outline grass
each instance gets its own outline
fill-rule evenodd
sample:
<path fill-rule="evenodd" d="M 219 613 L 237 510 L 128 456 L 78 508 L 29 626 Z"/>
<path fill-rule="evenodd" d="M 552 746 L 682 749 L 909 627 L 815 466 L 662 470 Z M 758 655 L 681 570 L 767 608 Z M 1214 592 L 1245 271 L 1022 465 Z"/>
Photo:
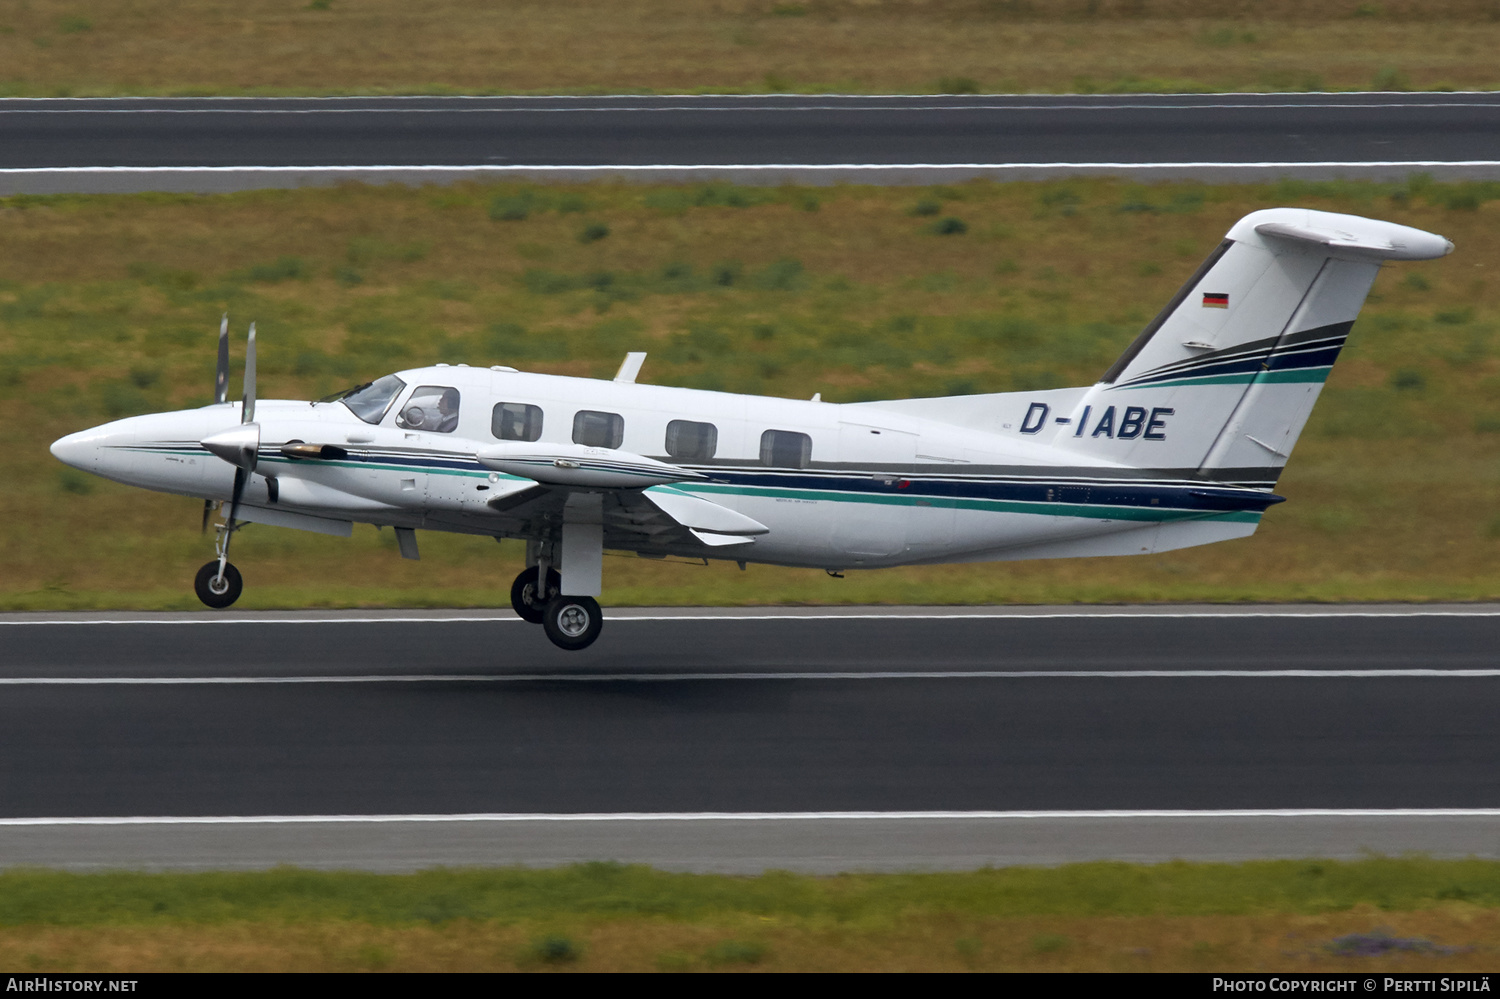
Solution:
<path fill-rule="evenodd" d="M 802 876 L 778 871 L 755 877 L 672 874 L 637 866 L 595 863 L 557 869 L 431 870 L 409 876 L 284 869 L 254 873 L 155 874 L 12 871 L 0 874 L 0 965 L 21 971 L 284 970 L 965 970 L 1254 970 L 1365 971 L 1493 970 L 1500 961 L 1500 863 L 1373 858 L 1356 862 L 1273 861 L 1233 865 L 1088 863 L 1050 869 L 1004 868 L 957 874 Z"/>
<path fill-rule="evenodd" d="M 1368 5 L 1345 0 L 1269 0 L 1252 5 L 1229 0 L 839 0 L 787 4 L 756 0 L 585 0 L 564 4 L 519 0 L 497 5 L 441 0 L 415 5 L 394 0 L 249 0 L 229 6 L 207 0 L 139 0 L 130 4 L 80 5 L 73 0 L 32 0 L 0 10 L 0 96 L 489 93 L 794 92 L 932 93 L 1490 89 L 1500 82 L 1491 54 L 1500 42 L 1500 22 L 1489 0 L 1394 0 Z"/>
<path fill-rule="evenodd" d="M 1296 204 L 1386 217 L 1447 234 L 1459 247 L 1452 258 L 1385 270 L 1278 489 L 1292 501 L 1272 509 L 1254 538 L 1147 558 L 909 568 L 827 578 L 822 572 L 666 564 L 626 557 L 608 559 L 606 599 L 616 604 L 977 603 L 1161 600 L 1484 600 L 1499 597 L 1500 315 L 1488 263 L 1496 258 L 1500 184 L 1435 184 L 1419 177 L 1405 184 L 1139 185 L 1107 180 L 901 188 L 577 185 L 344 188 L 218 195 L 18 196 L 0 200 L 0 411 L 13 445 L 0 453 L 0 608 L 196 607 L 186 584 L 209 553 L 196 501 L 145 493 L 65 470 L 45 450 L 53 438 L 118 416 L 208 401 L 218 316 L 227 309 L 237 333 L 259 322 L 261 397 L 314 398 L 394 369 L 442 361 L 610 377 L 627 350 L 649 350 L 645 381 L 834 401 L 1081 385 L 1095 380 L 1240 214 L 1275 204 Z M 423 561 L 399 560 L 392 534 L 359 527 L 352 541 L 253 526 L 235 544 L 248 583 L 243 606 L 498 606 L 521 559 L 519 544 L 422 533 Z M 961 219 L 965 231 L 933 232 L 934 219 Z"/>

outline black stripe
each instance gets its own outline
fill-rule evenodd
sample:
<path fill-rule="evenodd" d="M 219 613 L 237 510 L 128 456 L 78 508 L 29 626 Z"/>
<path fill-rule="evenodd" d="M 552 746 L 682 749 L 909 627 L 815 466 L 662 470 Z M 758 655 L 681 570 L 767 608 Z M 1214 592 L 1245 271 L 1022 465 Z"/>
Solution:
<path fill-rule="evenodd" d="M 1204 368 L 1216 368 L 1229 362 L 1260 361 L 1331 348 L 1335 358 L 1353 326 L 1352 320 L 1303 331 L 1283 337 L 1267 338 L 1203 354 L 1157 367 L 1126 383 L 1131 385 L 1200 373 Z M 1237 367 L 1224 367 L 1225 371 L 1252 369 Z M 1293 367 L 1297 365 L 1273 364 L 1273 368 Z"/>

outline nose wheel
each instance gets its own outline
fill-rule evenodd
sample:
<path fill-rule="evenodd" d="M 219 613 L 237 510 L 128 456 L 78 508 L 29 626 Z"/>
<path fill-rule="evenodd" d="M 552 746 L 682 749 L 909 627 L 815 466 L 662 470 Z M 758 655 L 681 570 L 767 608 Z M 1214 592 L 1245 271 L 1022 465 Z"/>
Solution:
<path fill-rule="evenodd" d="M 539 572 L 538 567 L 534 566 L 524 570 L 516 577 L 511 590 L 511 599 L 514 611 L 524 620 L 534 624 L 542 623 L 548 602 L 559 593 L 561 584 L 560 574 L 554 569 L 548 568 L 545 593 L 539 593 L 537 584 Z"/>
<path fill-rule="evenodd" d="M 233 564 L 226 562 L 222 563 L 222 573 L 220 560 L 215 559 L 202 566 L 195 577 L 194 588 L 197 596 L 208 607 L 219 609 L 232 605 L 242 593 L 243 585 L 241 574 Z"/>
<path fill-rule="evenodd" d="M 547 637 L 556 645 L 565 650 L 580 650 L 589 646 L 597 639 L 602 628 L 602 613 L 598 604 L 593 598 L 585 596 L 560 596 L 555 597 L 547 604 L 542 622 Z"/>

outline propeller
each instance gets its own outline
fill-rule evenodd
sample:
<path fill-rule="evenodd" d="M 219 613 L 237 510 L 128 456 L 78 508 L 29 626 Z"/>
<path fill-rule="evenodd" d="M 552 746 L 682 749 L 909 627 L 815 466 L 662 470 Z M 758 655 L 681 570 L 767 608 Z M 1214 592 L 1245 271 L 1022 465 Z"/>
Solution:
<path fill-rule="evenodd" d="M 219 334 L 214 400 L 217 405 L 227 402 L 229 366 L 228 319 L 227 312 L 222 316 Z"/>
<path fill-rule="evenodd" d="M 219 333 L 214 396 L 214 404 L 223 404 L 227 402 L 229 366 L 228 318 L 227 312 L 222 315 Z M 201 533 L 205 533 L 217 502 L 211 499 L 205 499 L 202 516 Z"/>
<path fill-rule="evenodd" d="M 260 442 L 260 425 L 254 421 L 256 389 L 256 327 L 252 322 L 248 336 L 240 426 L 208 436 L 199 442 L 204 448 L 236 468 L 229 508 L 219 553 L 220 570 L 217 578 L 221 578 L 227 559 L 227 552 L 245 487 L 256 467 Z M 221 326 L 219 365 L 220 388 L 227 396 L 227 327 Z M 207 500 L 204 515 L 205 530 L 210 513 Z"/>

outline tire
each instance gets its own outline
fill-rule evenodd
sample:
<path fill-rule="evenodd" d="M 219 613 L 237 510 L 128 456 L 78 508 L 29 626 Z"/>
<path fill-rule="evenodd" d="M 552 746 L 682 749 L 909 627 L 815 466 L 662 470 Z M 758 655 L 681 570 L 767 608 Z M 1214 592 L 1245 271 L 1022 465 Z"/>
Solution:
<path fill-rule="evenodd" d="M 585 596 L 560 596 L 552 598 L 547 606 L 542 623 L 547 636 L 557 647 L 571 651 L 580 650 L 589 646 L 597 639 L 602 628 L 602 613 L 596 600 Z"/>
<path fill-rule="evenodd" d="M 545 609 L 549 600 L 558 594 L 561 585 L 559 572 L 549 568 L 547 592 L 539 601 L 536 594 L 536 582 L 538 574 L 538 567 L 530 567 L 519 574 L 513 583 L 511 591 L 511 598 L 513 609 L 525 621 L 536 624 L 542 623 Z"/>
<path fill-rule="evenodd" d="M 232 563 L 225 564 L 221 591 L 216 592 L 213 584 L 219 572 L 219 564 L 217 560 L 212 560 L 204 565 L 197 573 L 194 584 L 195 593 L 206 606 L 217 609 L 225 608 L 233 604 L 241 594 L 243 587 L 242 575 Z"/>

